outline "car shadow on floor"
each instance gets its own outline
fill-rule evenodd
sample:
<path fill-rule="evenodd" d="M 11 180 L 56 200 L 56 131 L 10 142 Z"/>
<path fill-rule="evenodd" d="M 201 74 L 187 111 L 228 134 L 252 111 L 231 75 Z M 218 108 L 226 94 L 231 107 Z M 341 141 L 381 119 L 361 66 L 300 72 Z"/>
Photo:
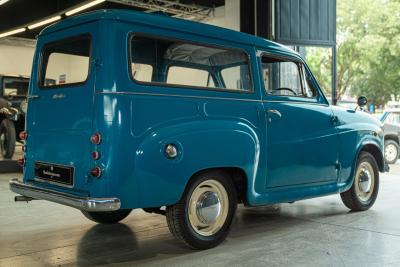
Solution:
<path fill-rule="evenodd" d="M 167 258 L 176 255 L 188 254 L 195 251 L 186 247 L 178 241 L 173 239 L 166 239 L 165 235 L 153 236 L 149 238 L 137 238 L 131 227 L 124 224 L 120 223 L 112 225 L 104 225 L 98 224 L 89 229 L 83 236 L 80 241 L 77 250 L 77 260 L 76 264 L 79 266 L 93 266 L 102 264 L 136 262 L 144 261 L 162 255 Z"/>
<path fill-rule="evenodd" d="M 172 237 L 164 227 L 156 234 L 151 230 L 140 231 L 135 233 L 135 225 L 120 224 L 111 225 L 95 225 L 86 232 L 81 239 L 78 245 L 76 265 L 81 266 L 91 266 L 105 264 L 136 264 L 150 262 L 157 258 L 157 260 L 168 259 L 185 255 L 199 253 L 199 251 L 188 248 L 182 243 Z M 228 236 L 228 240 L 223 243 L 234 246 L 239 245 L 248 239 L 251 240 L 255 236 L 271 236 L 272 240 L 275 232 L 286 232 L 295 231 L 301 227 L 311 227 L 314 222 L 298 218 L 292 214 L 286 212 L 282 212 L 281 208 L 278 204 L 277 206 L 252 208 L 239 208 L 237 215 L 234 219 L 231 232 Z M 349 213 L 345 210 L 337 211 L 333 210 L 331 215 L 334 216 Z M 160 225 L 164 219 L 160 216 Z M 325 215 L 330 216 L 327 212 Z"/>

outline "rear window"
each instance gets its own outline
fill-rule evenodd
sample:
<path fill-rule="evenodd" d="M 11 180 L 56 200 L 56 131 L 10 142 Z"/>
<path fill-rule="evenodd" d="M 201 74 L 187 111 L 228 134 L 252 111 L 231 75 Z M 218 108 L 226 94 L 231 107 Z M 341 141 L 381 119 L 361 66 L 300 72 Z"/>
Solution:
<path fill-rule="evenodd" d="M 85 82 L 88 77 L 90 61 L 90 53 L 91 41 L 89 35 L 75 37 L 66 39 L 45 45 L 42 54 L 42 61 L 40 85 L 42 87 L 49 88 L 53 87 L 68 86 Z"/>
<path fill-rule="evenodd" d="M 252 78 L 250 74 L 249 57 L 245 52 L 239 49 L 235 49 L 220 47 L 214 47 L 192 42 L 164 39 L 146 36 L 134 35 L 130 40 L 130 66 L 131 77 L 137 82 L 178 87 L 187 87 L 197 89 L 206 88 L 222 90 L 228 90 L 240 92 L 249 92 L 253 90 Z"/>

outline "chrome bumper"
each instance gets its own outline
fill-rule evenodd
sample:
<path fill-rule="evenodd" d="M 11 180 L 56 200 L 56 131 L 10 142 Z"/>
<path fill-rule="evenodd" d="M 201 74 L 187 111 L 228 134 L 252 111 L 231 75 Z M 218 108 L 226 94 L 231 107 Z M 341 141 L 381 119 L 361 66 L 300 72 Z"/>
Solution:
<path fill-rule="evenodd" d="M 100 198 L 80 197 L 72 195 L 38 187 L 34 185 L 21 182 L 17 179 L 14 179 L 9 182 L 10 190 L 18 194 L 35 199 L 42 200 L 46 200 L 69 206 L 75 208 L 82 210 L 89 211 L 112 211 L 119 210 L 121 206 L 120 200 L 117 198 Z"/>

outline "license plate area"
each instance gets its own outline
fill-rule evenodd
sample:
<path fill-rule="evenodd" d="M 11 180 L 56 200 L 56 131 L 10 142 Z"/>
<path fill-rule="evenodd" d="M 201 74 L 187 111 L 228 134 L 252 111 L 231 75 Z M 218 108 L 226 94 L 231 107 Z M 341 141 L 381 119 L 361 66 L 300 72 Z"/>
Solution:
<path fill-rule="evenodd" d="M 69 187 L 73 187 L 74 181 L 74 168 L 70 166 L 49 163 L 37 161 L 35 163 L 35 180 L 42 181 L 63 186 Z"/>

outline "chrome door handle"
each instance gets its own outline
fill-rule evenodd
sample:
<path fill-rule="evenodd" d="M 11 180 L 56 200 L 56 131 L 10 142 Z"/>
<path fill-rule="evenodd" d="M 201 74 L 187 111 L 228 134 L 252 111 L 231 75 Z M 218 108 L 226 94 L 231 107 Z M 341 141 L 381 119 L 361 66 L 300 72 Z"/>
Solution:
<path fill-rule="evenodd" d="M 61 94 L 56 94 L 51 97 L 54 99 L 62 99 L 66 97 L 64 94 L 60 93 Z"/>
<path fill-rule="evenodd" d="M 267 113 L 274 114 L 278 116 L 280 119 L 282 116 L 282 115 L 278 110 L 272 109 L 271 110 L 267 110 Z"/>

